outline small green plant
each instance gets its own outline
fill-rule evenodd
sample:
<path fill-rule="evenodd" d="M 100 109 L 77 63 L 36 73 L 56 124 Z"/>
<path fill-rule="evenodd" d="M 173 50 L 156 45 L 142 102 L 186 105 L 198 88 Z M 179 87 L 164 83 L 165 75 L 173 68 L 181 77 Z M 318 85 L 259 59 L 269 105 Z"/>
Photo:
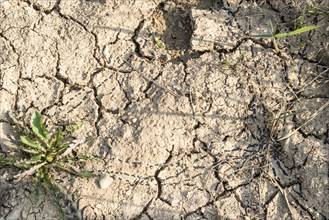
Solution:
<path fill-rule="evenodd" d="M 287 32 L 277 33 L 272 24 L 272 22 L 270 22 L 271 30 L 272 28 L 272 32 L 271 34 L 267 34 L 253 35 L 247 37 L 250 38 L 268 38 L 272 39 L 274 49 L 276 53 L 279 53 L 279 50 L 278 45 L 276 39 L 281 38 L 288 37 L 301 34 L 316 29 L 320 27 L 319 25 L 314 25 L 302 27 L 290 32 Z"/>
<path fill-rule="evenodd" d="M 153 31 L 152 35 L 153 41 L 155 46 L 160 49 L 165 49 L 165 45 L 163 41 L 160 40 L 160 38 L 156 37 L 156 35 Z"/>
<path fill-rule="evenodd" d="M 36 112 L 32 116 L 30 122 L 32 133 L 24 134 L 20 136 L 21 144 L 23 145 L 18 148 L 25 153 L 26 157 L 25 159 L 14 163 L 15 166 L 32 172 L 40 180 L 47 180 L 49 175 L 53 169 L 58 169 L 80 177 L 86 177 L 88 178 L 93 176 L 92 172 L 82 171 L 71 165 L 75 162 L 79 162 L 84 161 L 89 158 L 80 155 L 70 156 L 68 152 L 70 145 L 67 141 L 74 131 L 75 131 L 81 127 L 81 125 L 71 125 L 65 128 L 58 127 L 55 132 L 51 135 L 44 126 L 42 122 L 42 116 Z"/>
<path fill-rule="evenodd" d="M 232 69 L 234 68 L 234 64 L 231 62 L 227 60 L 224 60 L 220 62 L 221 64 L 226 66 L 227 68 Z"/>
<path fill-rule="evenodd" d="M 58 176 L 59 172 L 65 172 L 71 175 L 87 178 L 96 176 L 92 172 L 81 170 L 79 168 L 79 164 L 88 160 L 96 159 L 92 157 L 88 157 L 75 153 L 73 148 L 75 147 L 74 143 L 70 142 L 73 132 L 80 128 L 82 125 L 72 125 L 64 127 L 57 127 L 55 132 L 51 134 L 50 133 L 43 124 L 41 114 L 35 111 L 30 120 L 30 127 L 24 126 L 18 124 L 21 132 L 19 146 L 10 153 L 10 156 L 6 157 L 4 153 L 0 153 L 0 167 L 14 166 L 23 171 L 15 176 L 17 182 L 18 181 L 29 176 L 34 178 L 36 189 L 36 199 L 38 199 L 39 191 L 41 186 L 54 197 L 59 189 L 54 177 Z M 59 206 L 61 213 L 64 219 L 64 214 Z M 56 205 L 58 202 L 55 197 Z"/>
<path fill-rule="evenodd" d="M 244 61 L 245 56 L 246 52 L 242 52 L 235 63 L 231 62 L 232 61 L 226 60 L 226 59 L 220 62 L 221 65 L 223 65 L 229 69 L 235 69 L 235 67 Z"/>

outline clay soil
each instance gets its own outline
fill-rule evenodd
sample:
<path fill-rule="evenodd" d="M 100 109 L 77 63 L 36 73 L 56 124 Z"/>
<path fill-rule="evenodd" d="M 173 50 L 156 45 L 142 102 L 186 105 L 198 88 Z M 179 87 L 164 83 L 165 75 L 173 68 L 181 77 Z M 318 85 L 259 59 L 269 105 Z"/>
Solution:
<path fill-rule="evenodd" d="M 54 177 L 64 193 L 59 199 L 66 219 L 299 219 L 329 219 L 329 189 L 328 166 L 329 134 L 329 44 L 328 1 L 318 1 L 316 9 L 305 15 L 303 26 L 318 24 L 319 28 L 299 35 L 278 39 L 279 53 L 275 52 L 272 39 L 247 38 L 251 35 L 271 33 L 270 21 L 278 32 L 292 31 L 301 19 L 297 20 L 305 11 L 310 12 L 313 1 L 273 0 L 265 1 L 211 0 L 0 0 L 0 138 L 1 152 L 6 153 L 11 149 L 15 135 L 8 113 L 13 112 L 22 120 L 28 120 L 34 111 L 40 112 L 49 126 L 82 122 L 83 126 L 76 135 L 77 152 L 99 158 L 83 165 L 84 169 L 91 170 L 96 174 L 95 178 L 85 179 L 59 173 Z M 14 176 L 22 171 L 9 167 L 0 169 L 0 219 L 60 219 L 59 211 L 50 196 L 44 191 L 36 203 L 33 199 L 35 189 L 31 177 L 16 183 Z M 102 181 L 108 184 L 101 188 Z"/>

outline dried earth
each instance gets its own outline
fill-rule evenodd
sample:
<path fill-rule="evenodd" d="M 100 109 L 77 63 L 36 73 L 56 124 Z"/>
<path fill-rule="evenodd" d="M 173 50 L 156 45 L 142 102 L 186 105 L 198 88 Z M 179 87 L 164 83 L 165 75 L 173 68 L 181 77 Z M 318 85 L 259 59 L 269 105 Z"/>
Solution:
<path fill-rule="evenodd" d="M 83 121 L 84 126 L 76 138 L 84 141 L 78 146 L 81 152 L 101 159 L 86 163 L 84 168 L 95 171 L 97 178 L 87 180 L 59 174 L 58 181 L 67 193 L 60 201 L 68 219 L 323 219 L 329 219 L 328 151 L 329 147 L 329 39 L 328 18 L 316 13 L 305 25 L 322 24 L 320 28 L 300 35 L 279 39 L 280 54 L 276 54 L 270 39 L 250 39 L 242 36 L 271 32 L 269 21 L 281 32 L 292 30 L 293 22 L 311 2 L 307 0 L 295 1 L 286 0 L 258 1 L 223 0 L 179 0 L 173 1 L 139 0 L 0 0 L 0 86 L 0 130 L 1 150 L 5 152 L 11 146 L 10 140 L 13 135 L 7 112 L 13 111 L 20 115 L 30 115 L 35 111 L 40 111 L 49 124 L 64 124 Z M 27 180 L 14 184 L 13 177 L 16 170 L 0 169 L 0 219 L 57 219 L 59 213 L 47 196 L 35 204 L 32 200 L 34 192 L 33 184 Z M 329 8 L 328 2 L 320 1 L 320 6 Z"/>

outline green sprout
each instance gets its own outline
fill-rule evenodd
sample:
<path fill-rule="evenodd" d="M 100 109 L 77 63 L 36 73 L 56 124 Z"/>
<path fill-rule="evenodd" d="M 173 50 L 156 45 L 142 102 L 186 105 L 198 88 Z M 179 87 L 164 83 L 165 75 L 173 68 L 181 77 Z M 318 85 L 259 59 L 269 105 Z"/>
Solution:
<path fill-rule="evenodd" d="M 291 36 L 300 34 L 306 32 L 316 29 L 320 27 L 319 25 L 311 25 L 313 26 L 308 26 L 300 28 L 296 30 L 289 32 L 280 33 L 276 34 L 272 34 L 254 35 L 249 36 L 252 38 L 278 38 L 289 37 Z"/>
<path fill-rule="evenodd" d="M 165 49 L 165 45 L 163 41 L 160 40 L 160 38 L 157 38 L 155 33 L 153 31 L 152 38 L 153 36 L 153 41 L 155 46 L 160 49 Z"/>
<path fill-rule="evenodd" d="M 272 31 L 272 33 L 271 34 L 267 34 L 253 35 L 246 37 L 249 38 L 268 38 L 272 39 L 275 52 L 279 54 L 279 50 L 278 45 L 276 39 L 281 38 L 288 37 L 301 34 L 316 29 L 320 27 L 320 25 L 314 25 L 302 27 L 290 32 L 284 32 L 275 34 L 276 31 L 275 30 L 273 27 L 272 23 L 270 20 L 270 24 Z"/>

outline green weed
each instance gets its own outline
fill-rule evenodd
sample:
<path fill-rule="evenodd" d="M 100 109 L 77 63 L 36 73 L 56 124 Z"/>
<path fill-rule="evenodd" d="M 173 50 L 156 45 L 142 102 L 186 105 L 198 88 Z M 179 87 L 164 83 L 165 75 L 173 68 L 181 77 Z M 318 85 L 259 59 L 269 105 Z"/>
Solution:
<path fill-rule="evenodd" d="M 234 68 L 234 64 L 231 62 L 227 60 L 225 60 L 221 61 L 221 64 L 224 65 L 229 68 L 232 69 Z"/>
<path fill-rule="evenodd" d="M 89 157 L 76 153 L 73 148 L 76 146 L 72 143 L 72 134 L 82 126 L 81 124 L 77 124 L 64 127 L 57 127 L 54 133 L 50 133 L 43 123 L 41 114 L 35 111 L 30 120 L 30 127 L 17 124 L 20 129 L 20 143 L 18 147 L 8 156 L 0 152 L 0 168 L 9 166 L 10 167 L 14 166 L 23 171 L 15 176 L 17 182 L 27 177 L 32 177 L 34 180 L 36 192 L 35 200 L 38 200 L 40 187 L 43 187 L 54 199 L 56 204 L 58 204 L 58 199 L 54 198 L 54 195 L 58 195 L 59 188 L 54 178 L 56 176 L 63 172 L 79 177 L 90 178 L 96 176 L 91 172 L 79 169 L 82 162 L 95 159 L 94 157 Z M 63 219 L 64 215 L 62 209 L 60 208 Z"/>
<path fill-rule="evenodd" d="M 230 61 L 225 59 L 226 60 L 224 60 L 219 63 L 229 69 L 235 69 L 239 64 L 243 63 L 245 56 L 246 52 L 242 52 L 238 58 L 236 62 L 234 62 L 234 63 Z"/>

